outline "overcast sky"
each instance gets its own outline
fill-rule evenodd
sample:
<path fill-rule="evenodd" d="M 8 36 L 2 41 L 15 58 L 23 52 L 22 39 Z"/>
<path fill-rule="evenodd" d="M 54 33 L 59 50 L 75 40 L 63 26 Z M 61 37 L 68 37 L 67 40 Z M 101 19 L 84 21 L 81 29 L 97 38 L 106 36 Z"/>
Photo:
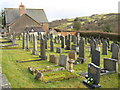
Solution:
<path fill-rule="evenodd" d="M 84 16 L 89 16 L 93 14 L 97 14 L 110 13 L 117 13 L 118 11 L 118 1 L 120 0 L 0 0 L 0 9 L 7 8 L 18 8 L 21 2 L 22 2 L 24 6 L 25 5 L 26 8 L 33 8 L 44 9 L 45 12 L 47 16 L 49 22 L 50 21 L 58 19 L 72 18 Z"/>

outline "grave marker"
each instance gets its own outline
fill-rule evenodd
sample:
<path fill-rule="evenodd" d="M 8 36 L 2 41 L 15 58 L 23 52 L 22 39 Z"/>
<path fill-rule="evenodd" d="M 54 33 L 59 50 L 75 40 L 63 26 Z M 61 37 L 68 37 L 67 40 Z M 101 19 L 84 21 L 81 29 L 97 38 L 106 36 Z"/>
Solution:
<path fill-rule="evenodd" d="M 68 57 L 65 55 L 60 55 L 59 64 L 59 65 L 64 66 L 67 70 L 68 66 Z"/>
<path fill-rule="evenodd" d="M 98 66 L 100 66 L 100 51 L 96 50 L 94 50 L 92 56 L 92 63 L 93 63 Z"/>
<path fill-rule="evenodd" d="M 45 60 L 47 59 L 45 47 L 45 41 L 42 37 L 41 39 L 40 46 L 40 56 L 39 57 Z"/>
<path fill-rule="evenodd" d="M 100 79 L 100 69 L 101 71 L 100 67 L 99 67 L 92 63 L 88 64 L 88 79 L 83 81 L 83 83 L 87 86 L 91 88 L 100 88 L 102 86 L 99 85 Z"/>
<path fill-rule="evenodd" d="M 38 54 L 37 49 L 37 37 L 34 33 L 33 36 L 33 49 L 32 53 L 33 55 L 37 55 Z"/>
<path fill-rule="evenodd" d="M 106 40 L 103 40 L 102 43 L 102 53 L 103 55 L 107 55 L 107 53 L 108 49 L 107 51 L 108 45 Z"/>

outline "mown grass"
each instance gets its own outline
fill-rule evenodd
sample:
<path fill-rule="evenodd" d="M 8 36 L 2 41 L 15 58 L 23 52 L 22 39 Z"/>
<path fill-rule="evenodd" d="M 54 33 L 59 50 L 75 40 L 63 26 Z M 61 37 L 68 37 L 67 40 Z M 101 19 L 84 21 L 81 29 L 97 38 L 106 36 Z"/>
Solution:
<path fill-rule="evenodd" d="M 12 86 L 12 88 L 86 88 L 82 83 L 83 80 L 85 80 L 85 78 L 80 76 L 79 78 L 67 80 L 60 81 L 48 83 L 44 83 L 38 80 L 35 80 L 33 75 L 29 73 L 28 68 L 29 66 L 34 67 L 44 67 L 52 65 L 56 65 L 54 63 L 50 63 L 49 60 L 49 56 L 50 54 L 54 54 L 58 56 L 60 55 L 58 53 L 54 53 L 56 52 L 56 49 L 54 50 L 55 52 L 50 52 L 50 48 L 49 48 L 45 51 L 47 52 L 46 54 L 48 57 L 48 59 L 43 61 L 39 61 L 29 62 L 20 63 L 16 62 L 16 60 L 33 59 L 39 59 L 39 55 L 31 55 L 32 53 L 32 49 L 29 51 L 25 51 L 22 49 L 1 49 L 0 51 L 2 51 L 2 70 L 5 75 L 6 75 Z M 112 74 L 101 76 L 100 81 L 100 85 L 101 83 L 102 88 L 117 88 L 118 86 L 118 78 L 117 73 L 113 73 L 115 74 Z M 87 62 L 83 64 L 79 64 L 74 66 L 75 73 L 82 73 L 87 72 L 88 67 L 88 63 L 92 62 L 91 61 L 91 58 L 88 56 L 90 56 L 88 48 L 86 48 L 85 51 L 85 57 L 87 60 Z M 110 58 L 111 56 L 111 52 L 108 52 L 108 55 L 101 55 L 101 69 L 103 66 L 103 58 Z M 20 48 L 21 46 L 21 42 L 23 41 L 19 40 L 21 41 L 17 41 L 17 45 L 18 43 Z M 58 44 L 53 45 L 56 47 L 57 47 L 61 46 Z M 70 50 L 63 50 L 62 48 L 63 52 L 66 52 Z M 69 54 L 67 53 L 61 53 L 67 55 Z M 49 46 L 50 45 L 48 41 L 48 48 Z M 29 46 L 32 47 L 32 44 Z M 85 45 L 88 46 L 90 45 Z M 58 67 L 60 67 L 59 65 Z M 38 50 L 39 52 L 39 49 Z"/>

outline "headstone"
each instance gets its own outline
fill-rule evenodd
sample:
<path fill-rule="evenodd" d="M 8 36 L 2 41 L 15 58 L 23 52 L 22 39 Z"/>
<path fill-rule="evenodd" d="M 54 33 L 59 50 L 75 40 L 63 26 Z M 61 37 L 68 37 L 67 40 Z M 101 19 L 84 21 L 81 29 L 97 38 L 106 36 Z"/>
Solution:
<path fill-rule="evenodd" d="M 46 60 L 47 59 L 45 47 L 45 41 L 42 37 L 41 39 L 40 44 L 40 58 Z"/>
<path fill-rule="evenodd" d="M 47 42 L 47 36 L 45 35 L 43 35 L 43 37 L 45 41 L 45 49 L 48 49 Z"/>
<path fill-rule="evenodd" d="M 90 42 L 90 55 L 92 55 L 93 51 L 96 50 L 96 46 L 95 41 L 94 43 L 91 39 Z"/>
<path fill-rule="evenodd" d="M 115 44 L 111 47 L 113 48 L 112 51 L 112 57 L 113 59 L 117 59 L 118 61 L 118 54 L 120 49 L 118 45 L 116 44 Z"/>
<path fill-rule="evenodd" d="M 68 57 L 65 55 L 60 55 L 59 64 L 60 65 L 66 67 L 64 68 L 68 68 Z"/>
<path fill-rule="evenodd" d="M 51 52 L 54 51 L 54 44 L 52 40 L 50 40 L 50 50 Z"/>
<path fill-rule="evenodd" d="M 96 50 L 94 50 L 92 56 L 92 63 L 93 63 L 98 66 L 100 66 L 100 51 Z"/>
<path fill-rule="evenodd" d="M 50 40 L 53 40 L 53 36 L 54 35 L 50 34 Z"/>
<path fill-rule="evenodd" d="M 108 45 L 106 40 L 103 40 L 102 45 L 102 53 L 103 55 L 107 55 L 107 53 L 108 49 L 107 51 Z"/>
<path fill-rule="evenodd" d="M 75 60 L 76 60 L 76 52 L 74 51 L 69 51 L 69 58 Z"/>
<path fill-rule="evenodd" d="M 61 48 L 64 48 L 65 40 L 64 42 L 64 37 L 62 36 L 60 36 L 61 44 Z"/>
<path fill-rule="evenodd" d="M 77 45 L 73 44 L 71 47 L 72 50 L 76 50 Z"/>
<path fill-rule="evenodd" d="M 12 35 L 13 36 L 12 39 L 12 43 L 15 44 L 16 44 L 16 35 L 14 31 Z"/>
<path fill-rule="evenodd" d="M 25 39 L 25 32 L 23 32 L 22 39 L 22 49 L 25 49 L 26 44 Z"/>
<path fill-rule="evenodd" d="M 113 71 L 117 72 L 117 60 L 115 59 L 108 58 L 104 58 L 104 69 L 109 71 Z"/>
<path fill-rule="evenodd" d="M 33 36 L 33 49 L 32 53 L 33 55 L 37 55 L 38 54 L 37 47 L 37 37 L 34 33 Z"/>
<path fill-rule="evenodd" d="M 29 50 L 29 34 L 27 32 L 26 37 L 26 50 Z"/>
<path fill-rule="evenodd" d="M 56 53 L 62 53 L 62 49 L 60 47 L 56 47 Z"/>
<path fill-rule="evenodd" d="M 50 62 L 58 64 L 59 62 L 58 57 L 54 55 L 50 55 Z"/>
<path fill-rule="evenodd" d="M 110 47 L 110 52 L 112 52 L 113 48 L 113 47 L 115 43 L 112 43 Z"/>
<path fill-rule="evenodd" d="M 70 50 L 71 49 L 70 46 L 70 40 L 68 38 L 66 41 L 66 50 Z"/>
<path fill-rule="evenodd" d="M 73 39 L 73 44 L 77 44 L 77 38 L 74 34 Z"/>
<path fill-rule="evenodd" d="M 92 63 L 91 63 L 89 64 L 88 65 L 88 79 L 83 81 L 84 84 L 90 88 L 100 88 L 102 86 L 99 85 L 100 79 L 100 69 L 101 71 L 100 67 L 99 67 Z"/>
<path fill-rule="evenodd" d="M 78 61 L 82 63 L 84 63 L 85 62 L 84 57 L 84 52 L 85 54 L 84 49 L 84 40 L 81 38 L 79 42 L 79 54 Z"/>

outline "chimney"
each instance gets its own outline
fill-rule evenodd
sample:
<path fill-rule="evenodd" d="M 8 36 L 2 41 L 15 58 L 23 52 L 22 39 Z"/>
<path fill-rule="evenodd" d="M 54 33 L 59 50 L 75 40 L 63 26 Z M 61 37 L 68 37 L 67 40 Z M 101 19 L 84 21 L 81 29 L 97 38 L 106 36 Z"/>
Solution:
<path fill-rule="evenodd" d="M 22 2 L 21 5 L 19 6 L 19 10 L 21 17 L 25 12 L 25 7 L 26 6 L 22 5 Z"/>

